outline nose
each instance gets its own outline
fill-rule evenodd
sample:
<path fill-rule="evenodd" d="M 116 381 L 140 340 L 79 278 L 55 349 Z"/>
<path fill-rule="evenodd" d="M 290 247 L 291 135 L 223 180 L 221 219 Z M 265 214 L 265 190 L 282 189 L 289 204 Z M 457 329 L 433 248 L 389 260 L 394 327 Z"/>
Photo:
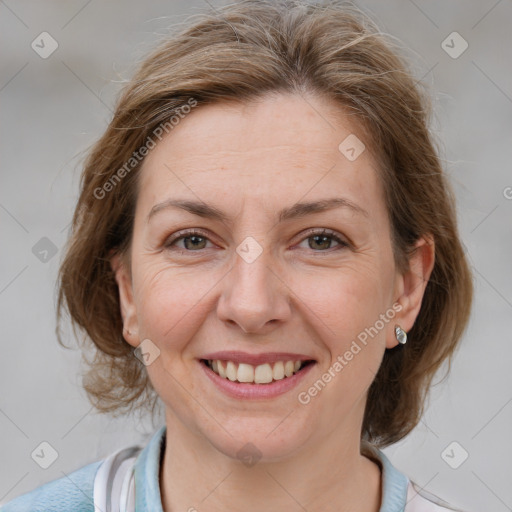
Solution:
<path fill-rule="evenodd" d="M 235 253 L 233 267 L 221 282 L 223 287 L 217 308 L 217 314 L 222 321 L 238 326 L 246 333 L 257 333 L 264 334 L 287 320 L 291 316 L 290 291 L 275 261 L 269 254 L 268 248 L 264 250 L 252 263 L 247 261 L 237 253 Z"/>

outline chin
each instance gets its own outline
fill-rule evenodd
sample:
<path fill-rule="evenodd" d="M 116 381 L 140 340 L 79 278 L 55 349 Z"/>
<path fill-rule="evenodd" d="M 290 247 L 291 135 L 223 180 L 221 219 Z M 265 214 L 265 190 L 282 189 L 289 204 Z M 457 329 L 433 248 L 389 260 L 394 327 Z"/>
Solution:
<path fill-rule="evenodd" d="M 311 434 L 312 422 L 297 423 L 297 418 L 293 418 L 294 414 L 289 411 L 280 417 L 239 418 L 232 416 L 227 424 L 223 422 L 229 434 L 217 425 L 215 433 L 209 428 L 202 433 L 218 451 L 233 459 L 237 459 L 248 466 L 253 465 L 257 462 L 277 462 L 287 459 L 306 444 Z"/>

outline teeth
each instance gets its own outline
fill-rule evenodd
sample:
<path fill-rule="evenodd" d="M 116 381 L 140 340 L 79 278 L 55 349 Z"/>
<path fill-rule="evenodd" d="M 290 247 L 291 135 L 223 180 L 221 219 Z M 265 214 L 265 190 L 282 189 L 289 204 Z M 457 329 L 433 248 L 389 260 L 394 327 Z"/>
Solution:
<path fill-rule="evenodd" d="M 237 381 L 243 383 L 249 383 L 264 384 L 283 379 L 291 376 L 298 371 L 299 371 L 303 363 L 302 361 L 278 361 L 272 365 L 267 363 L 256 366 L 244 363 L 237 364 L 232 361 L 209 360 L 208 365 L 212 370 L 223 378 L 227 378 L 231 381 Z"/>
<path fill-rule="evenodd" d="M 238 381 L 247 383 L 254 382 L 254 368 L 250 365 L 242 363 L 240 363 L 238 367 L 237 378 Z"/>
<path fill-rule="evenodd" d="M 258 384 L 268 383 L 272 382 L 273 376 L 273 372 L 271 367 L 267 362 L 266 364 L 260 365 L 255 368 L 254 377 L 254 382 Z"/>
<path fill-rule="evenodd" d="M 273 379 L 276 380 L 280 380 L 284 378 L 285 374 L 284 369 L 284 365 L 282 361 L 280 361 L 274 364 L 273 373 Z"/>
<path fill-rule="evenodd" d="M 226 378 L 226 373 L 225 368 L 222 362 L 221 360 L 217 361 L 218 372 L 217 372 L 221 377 Z"/>
<path fill-rule="evenodd" d="M 226 369 L 226 374 L 228 379 L 232 381 L 238 380 L 237 379 L 237 369 L 235 365 L 232 361 L 228 361 Z"/>

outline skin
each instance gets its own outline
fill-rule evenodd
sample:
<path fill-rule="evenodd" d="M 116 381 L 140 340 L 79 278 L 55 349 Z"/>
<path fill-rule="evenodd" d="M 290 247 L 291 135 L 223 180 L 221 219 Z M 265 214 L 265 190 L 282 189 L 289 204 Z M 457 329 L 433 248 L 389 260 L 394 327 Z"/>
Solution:
<path fill-rule="evenodd" d="M 367 392 L 385 352 L 398 344 L 393 330 L 396 323 L 408 332 L 414 324 L 434 261 L 434 243 L 421 238 L 405 275 L 396 270 L 392 252 L 389 221 L 375 162 L 368 149 L 351 162 L 337 148 L 352 132 L 365 141 L 353 118 L 342 114 L 330 101 L 314 95 L 274 94 L 249 104 L 229 102 L 195 108 L 147 156 L 142 166 L 129 265 L 125 259 L 114 255 L 112 262 L 119 288 L 126 341 L 135 347 L 147 338 L 159 348 L 161 354 L 146 368 L 152 383 L 165 405 L 168 438 L 159 480 L 164 511 L 197 509 L 212 512 L 224 510 L 351 511 L 378 512 L 381 501 L 381 477 L 379 465 L 360 454 L 360 433 Z M 227 397 L 199 370 L 197 357 L 216 350 L 239 350 L 251 353 L 288 352 L 308 354 L 317 361 L 302 384 L 283 395 L 269 399 L 249 401 Z M 396 304 L 402 308 L 308 405 L 299 404 L 297 394 L 307 389 L 345 353 L 357 336 Z M 366 216 L 343 207 L 278 223 L 276 212 L 299 201 L 310 201 L 342 196 L 368 211 Z M 226 222 L 204 218 L 179 209 L 164 209 L 146 221 L 152 206 L 171 198 L 199 200 L 222 210 L 231 218 Z M 258 242 L 264 252 L 249 265 L 235 250 L 248 235 Z M 188 227 L 206 231 L 195 245 L 182 238 L 166 248 L 165 244 L 173 234 Z M 236 453 L 248 442 L 261 452 L 261 459 L 251 468 L 241 463 Z M 326 243 L 306 232 L 310 228 L 331 229 L 350 245 L 346 247 L 329 238 Z"/>

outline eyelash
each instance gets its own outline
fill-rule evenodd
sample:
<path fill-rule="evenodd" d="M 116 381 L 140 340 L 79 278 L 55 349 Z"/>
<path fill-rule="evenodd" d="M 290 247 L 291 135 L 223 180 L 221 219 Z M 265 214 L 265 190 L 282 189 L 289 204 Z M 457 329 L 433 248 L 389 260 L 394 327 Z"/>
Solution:
<path fill-rule="evenodd" d="M 201 252 L 201 249 L 196 251 L 178 248 L 179 249 L 173 249 L 172 247 L 177 241 L 194 236 L 198 236 L 206 239 L 210 241 L 206 233 L 196 229 L 186 230 L 180 231 L 170 238 L 165 244 L 165 248 L 171 250 L 176 250 L 182 253 L 186 253 Z M 302 242 L 314 236 L 322 236 L 331 238 L 341 245 L 337 249 L 349 248 L 350 244 L 342 238 L 335 232 L 327 229 L 320 230 L 311 229 L 307 234 L 300 242 Z M 331 248 L 326 250 L 317 250 L 312 252 L 319 253 L 332 252 Z"/>

